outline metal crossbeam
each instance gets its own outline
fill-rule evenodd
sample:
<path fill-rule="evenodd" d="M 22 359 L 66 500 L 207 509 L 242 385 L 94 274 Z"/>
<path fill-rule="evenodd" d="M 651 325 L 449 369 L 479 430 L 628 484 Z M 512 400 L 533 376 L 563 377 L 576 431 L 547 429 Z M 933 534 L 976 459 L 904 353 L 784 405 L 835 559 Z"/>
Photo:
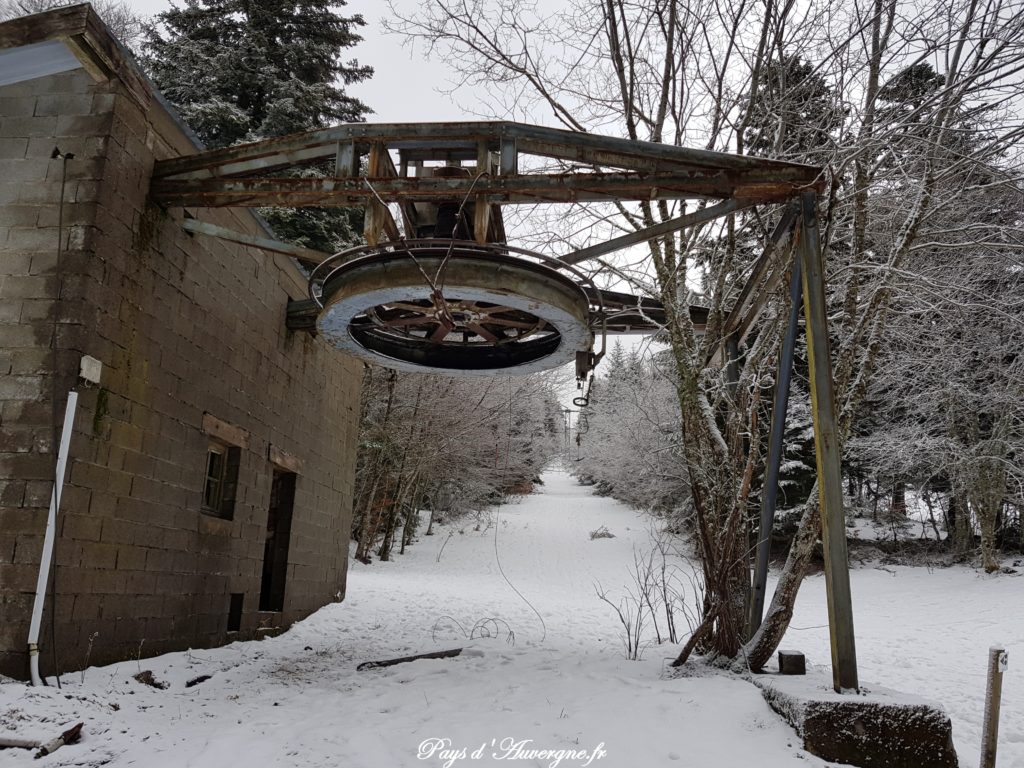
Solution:
<path fill-rule="evenodd" d="M 383 143 L 390 149 L 407 151 L 409 158 L 448 155 L 462 159 L 476 158 L 480 141 L 485 142 L 491 152 L 505 151 L 511 144 L 519 154 L 532 154 L 590 166 L 646 171 L 664 171 L 683 168 L 708 169 L 727 172 L 759 170 L 805 185 L 816 183 L 820 170 L 815 167 L 771 160 L 584 133 L 511 122 L 487 121 L 481 122 L 369 124 L 357 123 L 297 134 L 160 161 L 154 166 L 154 178 L 220 176 L 269 171 L 332 157 L 339 142 L 354 142 L 366 151 L 375 143 Z"/>
<path fill-rule="evenodd" d="M 231 242 L 258 248 L 271 252 L 285 254 L 293 257 L 302 263 L 311 266 L 315 266 L 331 255 L 323 252 L 286 243 L 265 237 L 251 235 L 243 233 L 196 219 L 186 218 L 182 223 L 182 228 L 189 232 L 215 237 Z"/>
<path fill-rule="evenodd" d="M 774 258 L 787 241 L 791 239 L 799 208 L 791 205 L 787 207 L 772 233 L 762 253 L 755 263 L 748 278 L 734 304 L 724 324 L 724 337 L 739 331 L 747 330 L 756 317 L 750 317 L 747 309 L 753 299 L 755 311 L 759 312 L 764 304 L 758 300 L 770 296 L 771 291 L 764 288 L 758 289 Z"/>
<path fill-rule="evenodd" d="M 587 202 L 625 200 L 725 198 L 736 197 L 756 202 L 780 201 L 796 193 L 798 188 L 790 182 L 766 181 L 757 174 L 729 177 L 715 172 L 683 172 L 652 175 L 631 173 L 577 173 L 496 177 L 479 179 L 415 177 L 399 178 L 288 178 L 153 180 L 150 195 L 156 203 L 169 206 L 219 207 L 308 206 L 348 206 L 361 204 L 378 194 L 385 202 L 457 200 L 471 193 L 485 195 L 493 202 L 520 204 Z"/>

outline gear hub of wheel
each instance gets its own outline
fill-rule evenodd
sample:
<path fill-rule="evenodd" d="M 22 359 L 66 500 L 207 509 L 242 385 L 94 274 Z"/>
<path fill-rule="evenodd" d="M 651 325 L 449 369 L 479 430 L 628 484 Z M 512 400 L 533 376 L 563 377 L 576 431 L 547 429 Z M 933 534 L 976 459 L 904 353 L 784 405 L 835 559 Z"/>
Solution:
<path fill-rule="evenodd" d="M 583 288 L 569 276 L 545 264 L 516 255 L 506 246 L 482 245 L 470 242 L 415 241 L 354 249 L 336 257 L 341 263 L 323 278 L 317 329 L 330 344 L 362 359 L 396 370 L 454 375 L 482 376 L 497 373 L 526 374 L 553 368 L 575 360 L 578 352 L 589 352 L 593 345 L 589 300 Z"/>

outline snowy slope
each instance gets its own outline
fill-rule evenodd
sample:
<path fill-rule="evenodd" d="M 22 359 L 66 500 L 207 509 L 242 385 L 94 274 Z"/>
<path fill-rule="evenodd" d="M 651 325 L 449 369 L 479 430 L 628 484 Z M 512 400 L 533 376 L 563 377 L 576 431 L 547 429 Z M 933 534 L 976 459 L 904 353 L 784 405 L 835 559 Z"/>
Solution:
<path fill-rule="evenodd" d="M 664 662 L 673 649 L 651 649 L 643 662 L 624 661 L 611 610 L 594 596 L 595 580 L 612 589 L 627 582 L 634 546 L 647 547 L 646 524 L 638 514 L 610 500 L 596 498 L 564 474 L 550 473 L 540 493 L 501 508 L 497 544 L 506 575 L 540 612 L 547 629 L 503 579 L 496 564 L 494 528 L 425 537 L 396 562 L 352 567 L 346 603 L 325 608 L 281 637 L 87 670 L 83 686 L 77 674 L 66 675 L 64 691 L 0 685 L 0 726 L 24 735 L 48 735 L 81 718 L 86 721 L 86 740 L 45 759 L 48 765 L 175 766 L 443 766 L 523 765 L 548 766 L 557 758 L 533 759 L 520 752 L 500 752 L 502 739 L 533 740 L 523 749 L 605 750 L 589 764 L 601 768 L 644 766 L 812 766 L 825 764 L 798 749 L 793 732 L 772 714 L 752 685 L 715 677 L 663 679 Z M 485 617 L 500 617 L 515 631 L 514 647 L 503 636 L 473 640 L 473 655 L 356 673 L 357 662 L 465 644 L 461 632 L 447 616 L 468 627 Z M 455 753 L 417 757 L 422 741 L 448 738 Z M 131 680 L 141 667 L 171 685 L 164 691 Z M 37 765 L 26 751 L 0 753 L 0 765 Z M 591 540 L 588 533 L 605 524 L 617 538 Z M 563 757 L 561 766 L 584 766 L 586 756 Z M 214 677 L 189 689 L 184 682 L 204 673 Z"/>
<path fill-rule="evenodd" d="M 523 749 L 605 750 L 589 764 L 598 768 L 668 767 L 824 766 L 801 750 L 792 731 L 772 714 L 751 685 L 718 677 L 667 678 L 663 672 L 676 647 L 650 647 L 641 662 L 624 661 L 619 631 L 610 608 L 595 597 L 595 581 L 613 592 L 628 583 L 634 550 L 650 547 L 647 520 L 614 501 L 595 497 L 563 473 L 552 472 L 535 494 L 500 508 L 496 527 L 471 523 L 440 527 L 393 563 L 353 564 L 346 603 L 328 606 L 281 637 L 87 670 L 64 676 L 64 691 L 0 684 L 0 731 L 49 737 L 77 720 L 86 720 L 86 741 L 36 763 L 26 751 L 0 751 L 0 765 L 223 766 L 420 766 L 551 765 L 554 760 L 500 752 L 501 740 L 533 740 Z M 963 766 L 977 764 L 986 648 L 996 640 L 1010 645 L 1010 670 L 1005 680 L 999 766 L 1024 766 L 1024 686 L 1018 682 L 1024 663 L 1024 579 L 1012 576 L 985 577 L 969 569 L 862 568 L 852 573 L 861 680 L 927 697 L 949 709 Z M 806 580 L 785 645 L 803 650 L 815 664 L 829 663 L 823 577 Z M 472 649 L 460 658 L 418 662 L 357 673 L 358 662 L 459 646 Z M 466 641 L 462 630 L 490 617 L 502 620 L 490 630 L 512 628 L 516 644 L 508 645 L 505 634 Z M 427 739 L 450 739 L 452 753 L 417 756 L 418 748 Z M 131 679 L 142 668 L 170 686 L 158 691 Z M 541 614 L 545 625 L 501 577 L 494 550 L 508 578 Z M 588 532 L 605 525 L 616 538 L 591 540 Z M 560 766 L 583 766 L 587 757 L 563 757 Z M 212 674 L 208 681 L 186 689 L 186 680 Z"/>

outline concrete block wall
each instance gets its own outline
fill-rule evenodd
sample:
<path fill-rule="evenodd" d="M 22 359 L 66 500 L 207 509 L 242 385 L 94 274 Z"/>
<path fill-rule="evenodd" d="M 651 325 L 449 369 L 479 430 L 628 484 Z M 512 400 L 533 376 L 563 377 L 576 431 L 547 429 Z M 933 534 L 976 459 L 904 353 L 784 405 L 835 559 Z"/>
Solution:
<path fill-rule="evenodd" d="M 93 664 L 226 641 L 229 595 L 244 594 L 241 636 L 252 637 L 265 627 L 286 625 L 344 594 L 362 366 L 310 336 L 285 330 L 286 299 L 304 297 L 303 278 L 288 258 L 188 233 L 181 228 L 184 210 L 163 211 L 146 201 L 153 160 L 195 151 L 186 135 L 157 102 L 142 104 L 117 81 L 96 83 L 82 70 L 0 88 L 0 613 L 0 674 L 26 675 L 25 642 L 51 485 L 54 416 L 59 423 L 67 390 L 76 385 L 79 360 L 86 353 L 104 363 L 100 387 L 79 386 L 80 404 L 55 556 L 57 656 L 65 670 Z M 302 462 L 296 488 L 284 612 L 269 614 L 257 611 L 272 473 L 270 445 Z M 203 430 L 204 413 L 249 434 L 241 457 L 235 517 L 228 522 L 200 512 L 209 437 Z M 246 212 L 190 210 L 189 214 L 241 231 L 258 232 L 256 220 Z M 62 171 L 66 170 L 63 253 L 57 270 L 57 223 Z M 50 158 L 54 146 L 76 155 L 71 161 Z M 50 652 L 43 648 L 43 672 L 51 671 Z"/>

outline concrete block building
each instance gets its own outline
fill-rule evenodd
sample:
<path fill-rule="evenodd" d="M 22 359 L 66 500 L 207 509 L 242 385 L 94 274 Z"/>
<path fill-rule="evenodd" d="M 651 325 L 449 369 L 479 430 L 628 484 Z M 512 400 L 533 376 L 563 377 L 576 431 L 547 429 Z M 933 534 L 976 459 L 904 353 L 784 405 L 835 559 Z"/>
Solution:
<path fill-rule="evenodd" d="M 310 335 L 285 329 L 287 301 L 305 297 L 305 277 L 290 257 L 187 232 L 181 224 L 188 216 L 256 236 L 268 236 L 259 219 L 243 210 L 166 211 L 147 200 L 153 161 L 193 153 L 199 145 L 86 4 L 0 24 L 0 674 L 27 677 L 27 636 L 54 473 L 55 447 L 69 390 L 76 389 L 79 401 L 55 546 L 52 596 L 46 602 L 41 658 L 43 674 L 54 673 L 52 649 L 64 670 L 256 636 L 262 629 L 285 626 L 344 594 L 362 366 Z M 101 363 L 98 384 L 80 377 L 83 357 Z"/>

